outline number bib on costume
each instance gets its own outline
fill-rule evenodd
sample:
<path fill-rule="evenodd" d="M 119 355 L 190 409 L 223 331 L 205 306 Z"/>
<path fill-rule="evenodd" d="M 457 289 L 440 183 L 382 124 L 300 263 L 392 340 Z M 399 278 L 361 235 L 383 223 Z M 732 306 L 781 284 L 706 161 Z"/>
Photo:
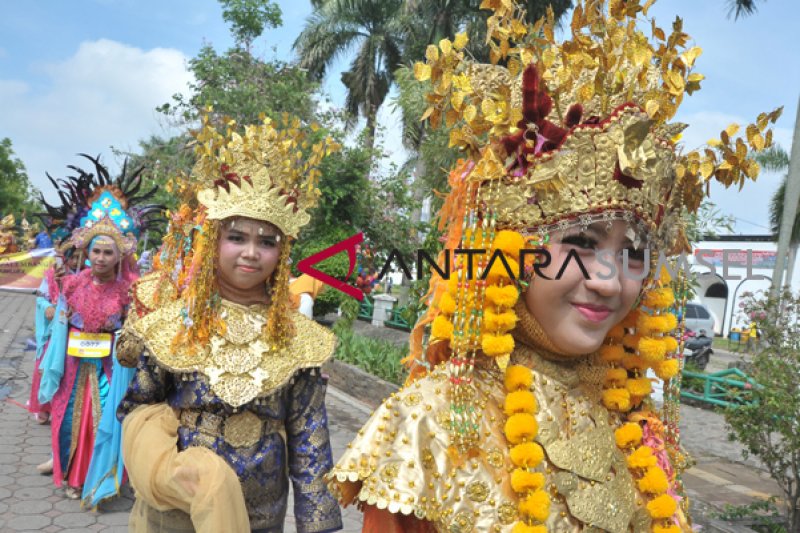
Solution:
<path fill-rule="evenodd" d="M 91 358 L 100 358 L 110 355 L 111 351 L 113 336 L 111 333 L 87 333 L 72 328 L 69 332 L 67 348 L 67 354 L 74 357 Z"/>

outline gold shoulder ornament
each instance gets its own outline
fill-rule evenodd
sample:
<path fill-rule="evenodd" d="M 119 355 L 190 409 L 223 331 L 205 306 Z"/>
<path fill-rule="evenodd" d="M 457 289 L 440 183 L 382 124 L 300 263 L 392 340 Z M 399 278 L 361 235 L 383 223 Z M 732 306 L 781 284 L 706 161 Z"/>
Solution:
<path fill-rule="evenodd" d="M 208 380 L 213 393 L 232 407 L 239 407 L 258 397 L 268 395 L 287 383 L 297 370 L 319 366 L 332 356 L 335 346 L 335 334 L 297 312 L 292 315 L 296 333 L 283 348 L 273 343 L 264 331 L 268 308 L 260 305 L 247 307 L 222 300 L 220 318 L 225 325 L 224 331 L 213 334 L 207 345 L 201 347 L 184 344 L 176 345 L 172 342 L 181 321 L 181 303 L 178 299 L 125 326 L 125 333 L 141 340 L 144 347 L 159 365 L 174 373 L 200 373 Z"/>

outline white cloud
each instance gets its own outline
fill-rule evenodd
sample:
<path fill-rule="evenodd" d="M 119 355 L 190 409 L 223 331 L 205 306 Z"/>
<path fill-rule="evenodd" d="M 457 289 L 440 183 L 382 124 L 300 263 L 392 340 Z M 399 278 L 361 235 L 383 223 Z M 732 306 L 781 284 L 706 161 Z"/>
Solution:
<path fill-rule="evenodd" d="M 42 67 L 43 81 L 34 91 L 31 85 L 15 80 L 0 80 L 0 96 L 4 109 L 0 134 L 11 138 L 15 152 L 23 161 L 34 185 L 41 186 L 47 197 L 50 189 L 45 177 L 46 170 L 55 176 L 63 175 L 68 164 L 81 164 L 75 153 L 103 154 L 105 162 L 116 168 L 110 148 L 135 149 L 137 141 L 153 133 L 165 134 L 154 107 L 169 101 L 173 94 L 186 91 L 191 75 L 186 68 L 186 58 L 182 52 L 173 49 L 155 48 L 147 51 L 108 39 L 82 43 L 73 55 L 60 62 Z"/>

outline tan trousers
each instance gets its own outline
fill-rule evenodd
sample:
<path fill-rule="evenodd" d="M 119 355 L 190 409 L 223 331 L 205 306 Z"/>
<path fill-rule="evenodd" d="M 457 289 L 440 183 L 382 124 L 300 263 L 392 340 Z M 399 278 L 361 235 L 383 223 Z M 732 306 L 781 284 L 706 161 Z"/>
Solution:
<path fill-rule="evenodd" d="M 233 469 L 213 451 L 202 447 L 192 447 L 180 452 L 177 447 L 178 420 L 172 408 L 163 403 L 138 407 L 125 418 L 123 424 L 123 455 L 131 484 L 136 494 L 136 503 L 129 518 L 129 532 L 141 533 L 195 531 L 199 533 L 238 532 L 250 532 L 249 519 L 240 483 Z"/>

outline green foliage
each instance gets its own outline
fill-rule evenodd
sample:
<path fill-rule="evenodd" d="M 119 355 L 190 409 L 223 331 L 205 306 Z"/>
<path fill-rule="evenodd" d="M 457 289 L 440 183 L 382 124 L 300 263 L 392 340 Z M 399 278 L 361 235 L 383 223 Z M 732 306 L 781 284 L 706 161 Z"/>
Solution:
<path fill-rule="evenodd" d="M 720 232 L 732 233 L 736 218 L 731 215 L 723 215 L 713 202 L 706 200 L 701 203 L 698 212 L 684 217 L 687 221 L 686 234 L 689 241 L 693 245 L 706 238 L 715 236 Z"/>
<path fill-rule="evenodd" d="M 800 315 L 800 296 L 785 292 L 778 297 L 761 297 L 751 294 L 744 294 L 744 312 L 747 319 L 755 322 L 761 336 L 761 349 L 752 360 L 751 375 L 761 386 L 751 390 L 754 404 L 737 406 L 726 411 L 726 420 L 729 426 L 729 436 L 741 442 L 745 448 L 744 456 L 753 455 L 758 457 L 782 490 L 791 531 L 800 531 L 800 411 Z"/>
<path fill-rule="evenodd" d="M 205 45 L 189 63 L 189 70 L 193 73 L 195 81 L 190 87 L 190 95 L 175 94 L 171 103 L 166 103 L 157 109 L 168 116 L 181 121 L 192 121 L 198 117 L 199 112 L 209 106 L 213 106 L 213 116 L 229 116 L 241 124 L 255 123 L 262 113 L 272 118 L 277 118 L 283 113 L 289 113 L 303 120 L 310 120 L 316 107 L 315 91 L 318 86 L 309 80 L 305 73 L 296 65 L 275 59 L 268 60 L 254 56 L 245 48 L 235 47 L 224 53 L 219 53 L 210 45 Z"/>
<path fill-rule="evenodd" d="M 318 186 L 322 194 L 321 201 L 312 214 L 312 221 L 301 234 L 299 241 L 315 238 L 319 235 L 328 233 L 331 227 L 347 228 L 351 232 L 341 238 L 349 237 L 360 231 L 364 233 L 366 244 L 376 251 L 376 261 L 381 264 L 391 249 L 397 249 L 406 256 L 413 251 L 417 226 L 411 223 L 409 215 L 415 204 L 408 188 L 408 177 L 404 173 L 391 171 L 386 175 L 369 176 L 373 171 L 373 157 L 382 157 L 381 153 L 365 146 L 366 142 L 363 136 L 356 146 L 346 147 L 340 152 L 325 159 L 320 167 L 322 175 Z"/>
<path fill-rule="evenodd" d="M 345 108 L 348 114 L 348 125 L 353 127 L 359 115 L 365 117 L 367 124 L 367 147 L 372 148 L 375 137 L 377 112 L 394 82 L 393 72 L 401 64 L 404 29 L 400 18 L 401 0 L 328 0 L 317 3 L 316 9 L 308 19 L 303 30 L 294 43 L 294 47 L 300 59 L 300 66 L 307 69 L 313 79 L 321 81 L 330 67 L 343 55 L 356 50 L 348 70 L 342 73 L 342 81 L 346 89 Z"/>
<path fill-rule="evenodd" d="M 321 229 L 336 225 L 347 225 L 351 227 L 365 227 L 370 217 L 369 199 L 372 186 L 368 178 L 371 168 L 371 152 L 359 146 L 353 147 L 345 146 L 341 151 L 326 158 L 320 166 L 321 177 L 318 187 L 322 194 L 322 199 L 313 213 L 311 224 L 305 233 L 315 233 L 317 229 Z"/>
<path fill-rule="evenodd" d="M 251 43 L 263 33 L 265 27 L 276 28 L 282 26 L 281 12 L 280 7 L 273 2 L 266 0 L 219 0 L 223 8 L 223 19 L 230 24 L 230 30 L 237 43 L 245 48 L 249 49 Z"/>
<path fill-rule="evenodd" d="M 351 329 L 353 324 L 358 316 L 360 308 L 360 302 L 354 298 L 343 298 L 340 307 L 342 314 L 341 318 L 334 324 L 334 330 L 343 329 Z"/>
<path fill-rule="evenodd" d="M 774 496 L 767 500 L 758 500 L 746 505 L 735 505 L 725 504 L 721 512 L 711 513 L 716 518 L 728 522 L 745 522 L 749 528 L 761 533 L 785 533 L 787 530 L 784 517 L 778 508 L 777 500 Z"/>
<path fill-rule="evenodd" d="M 336 333 L 339 340 L 335 354 L 335 359 L 354 365 L 371 374 L 397 385 L 402 384 L 406 376 L 406 370 L 399 361 L 407 354 L 405 349 L 387 341 L 361 336 L 347 328 L 336 328 Z"/>
<path fill-rule="evenodd" d="M 146 167 L 143 174 L 144 182 L 141 190 L 148 190 L 156 184 L 159 188 L 153 201 L 165 205 L 168 209 L 173 210 L 177 207 L 180 199 L 168 185 L 172 177 L 182 174 L 189 174 L 195 161 L 193 150 L 189 144 L 193 139 L 187 134 L 166 138 L 152 135 L 147 139 L 139 141 L 139 150 L 135 152 L 126 152 L 114 149 L 115 155 L 127 157 L 129 168 Z"/>
<path fill-rule="evenodd" d="M 427 303 L 424 299 L 425 294 L 427 293 L 430 275 L 427 275 L 421 279 L 413 281 L 410 286 L 408 293 L 408 300 L 404 309 L 401 315 L 404 320 L 413 327 L 421 314 L 427 309 Z"/>
<path fill-rule="evenodd" d="M 415 79 L 412 68 L 403 66 L 394 73 L 399 89 L 397 97 L 393 101 L 393 106 L 401 112 L 403 123 L 403 144 L 413 153 L 404 168 L 414 171 L 414 187 L 425 195 L 433 191 L 445 192 L 448 188 L 448 173 L 462 154 L 456 149 L 449 146 L 449 133 L 442 129 L 432 131 L 419 120 L 426 108 L 425 94 L 429 87 L 428 82 L 420 82 Z M 436 197 L 431 208 L 435 213 L 441 206 L 441 198 Z"/>
<path fill-rule="evenodd" d="M 0 217 L 14 213 L 18 224 L 20 222 L 23 212 L 29 215 L 41 211 L 42 207 L 35 198 L 35 193 L 30 183 L 24 164 L 14 153 L 11 140 L 4 137 L 0 142 Z"/>
<path fill-rule="evenodd" d="M 255 56 L 250 52 L 250 43 L 261 35 L 265 27 L 277 27 L 281 25 L 281 11 L 277 4 L 268 0 L 219 0 L 223 8 L 223 17 L 230 25 L 230 31 L 236 42 L 235 46 L 221 54 L 209 44 L 203 46 L 196 57 L 191 59 L 188 66 L 195 78 L 188 95 L 176 94 L 171 102 L 163 104 L 157 110 L 179 122 L 190 122 L 196 120 L 200 112 L 209 106 L 213 106 L 213 115 L 230 117 L 242 125 L 256 122 L 262 113 L 272 118 L 277 118 L 283 113 L 289 113 L 303 120 L 311 119 L 316 105 L 315 92 L 317 87 L 297 65 L 275 59 L 268 59 Z"/>
<path fill-rule="evenodd" d="M 773 145 L 768 149 L 756 155 L 756 161 L 766 170 L 776 172 L 783 172 L 788 171 L 789 164 L 789 156 L 785 150 L 778 145 Z M 770 201 L 770 228 L 776 239 L 778 238 L 783 217 L 785 196 L 788 177 L 788 172 L 784 175 L 778 188 L 773 195 Z M 794 245 L 800 243 L 800 213 L 798 213 L 794 221 L 790 238 L 790 242 Z"/>

